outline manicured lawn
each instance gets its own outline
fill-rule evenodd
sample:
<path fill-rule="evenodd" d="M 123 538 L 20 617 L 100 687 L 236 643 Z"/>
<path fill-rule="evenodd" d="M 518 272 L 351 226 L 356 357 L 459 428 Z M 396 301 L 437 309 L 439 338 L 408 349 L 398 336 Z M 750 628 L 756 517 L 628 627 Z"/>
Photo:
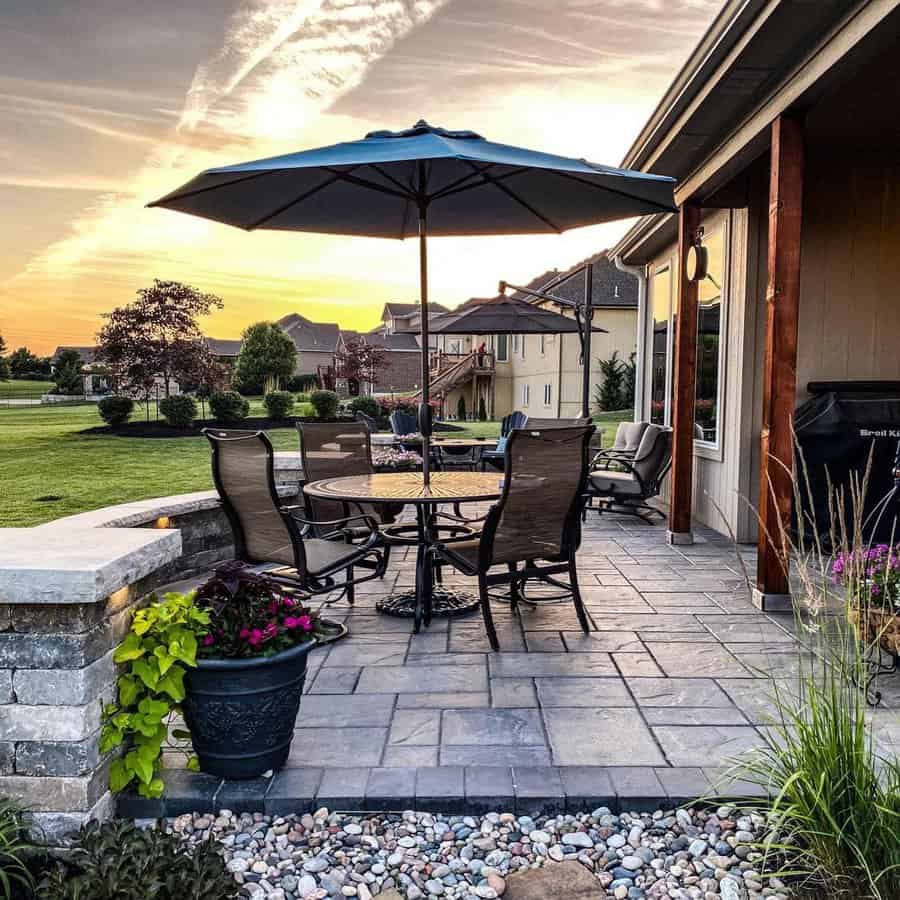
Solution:
<path fill-rule="evenodd" d="M 64 406 L 47 406 L 0 408 L 0 527 L 31 526 L 74 513 L 134 500 L 212 488 L 208 445 L 204 438 L 150 439 L 78 434 L 83 429 L 101 425 L 95 404 L 73 404 Z M 297 437 L 294 429 L 275 429 L 269 434 L 277 450 L 297 449 Z M 492 437 L 498 435 L 498 422 L 475 422 L 466 424 L 465 435 Z M 597 419 L 604 432 L 604 443 L 609 444 L 618 421 L 627 413 L 604 413 Z M 263 415 L 261 401 L 251 401 L 251 415 Z"/>
<path fill-rule="evenodd" d="M 42 394 L 47 393 L 55 386 L 53 382 L 47 381 L 9 380 L 0 382 L 0 403 L 7 399 L 13 399 L 28 398 L 39 399 Z"/>

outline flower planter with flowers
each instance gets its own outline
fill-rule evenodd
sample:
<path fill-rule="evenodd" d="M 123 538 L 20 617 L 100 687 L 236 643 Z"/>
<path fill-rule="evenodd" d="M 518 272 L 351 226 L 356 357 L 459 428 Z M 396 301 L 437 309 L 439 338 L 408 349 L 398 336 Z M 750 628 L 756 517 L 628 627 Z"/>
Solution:
<path fill-rule="evenodd" d="M 210 615 L 210 628 L 200 637 L 196 668 L 187 671 L 182 709 L 201 771 L 227 778 L 250 778 L 283 766 L 288 756 L 305 680 L 308 654 L 323 631 L 319 617 L 272 579 L 252 572 L 241 564 L 230 563 L 217 569 L 214 577 L 198 590 L 193 602 Z"/>
<path fill-rule="evenodd" d="M 836 581 L 848 585 L 850 589 L 850 604 L 848 615 L 860 641 L 869 646 L 878 646 L 894 657 L 900 656 L 900 545 L 892 547 L 886 544 L 880 544 L 873 547 L 837 553 L 832 565 L 832 573 Z"/>
<path fill-rule="evenodd" d="M 136 613 L 131 631 L 115 653 L 116 662 L 124 665 L 118 678 L 117 700 L 105 708 L 101 752 L 123 747 L 125 752 L 111 764 L 110 785 L 114 792 L 133 785 L 143 797 L 159 797 L 164 787 L 159 772 L 164 748 L 180 749 L 170 743 L 169 722 L 172 713 L 182 713 L 188 731 L 173 729 L 171 737 L 194 745 L 188 766 L 224 778 L 251 778 L 283 766 L 288 757 L 305 680 L 308 654 L 320 640 L 333 639 L 347 630 L 323 619 L 274 579 L 255 573 L 241 562 L 232 562 L 217 568 L 213 577 L 195 592 L 184 594 L 170 593 Z"/>

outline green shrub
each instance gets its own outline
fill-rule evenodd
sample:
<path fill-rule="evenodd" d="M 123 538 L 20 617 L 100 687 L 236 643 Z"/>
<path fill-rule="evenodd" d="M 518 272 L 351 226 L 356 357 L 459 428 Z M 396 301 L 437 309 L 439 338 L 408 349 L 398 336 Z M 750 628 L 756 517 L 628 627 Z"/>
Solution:
<path fill-rule="evenodd" d="M 271 391 L 264 396 L 264 405 L 270 417 L 274 419 L 284 419 L 288 417 L 292 411 L 295 403 L 293 395 L 287 391 Z"/>
<path fill-rule="evenodd" d="M 247 400 L 235 391 L 225 391 L 211 394 L 209 400 L 211 414 L 216 421 L 225 423 L 238 421 L 248 416 L 250 407 Z"/>
<path fill-rule="evenodd" d="M 465 421 L 467 418 L 467 412 L 466 403 L 464 395 L 460 395 L 457 404 L 457 418 L 461 421 Z"/>
<path fill-rule="evenodd" d="M 488 420 L 487 414 L 485 400 L 483 396 L 479 397 L 478 410 L 478 419 L 483 422 Z"/>
<path fill-rule="evenodd" d="M 81 830 L 74 848 L 64 862 L 58 861 L 40 882 L 36 896 L 38 900 L 170 900 L 231 900 L 238 896 L 239 886 L 227 870 L 223 859 L 211 841 L 190 845 L 177 836 L 157 828 L 142 829 L 127 821 L 119 820 L 102 823 L 91 822 Z"/>
<path fill-rule="evenodd" d="M 314 409 L 316 417 L 321 419 L 334 418 L 337 414 L 339 406 L 339 397 L 335 392 L 326 390 L 315 390 L 310 394 L 309 401 L 312 405 Z"/>
<path fill-rule="evenodd" d="M 360 412 L 374 419 L 381 417 L 381 406 L 374 398 L 367 396 L 360 396 L 352 399 L 348 404 L 348 410 L 352 413 Z"/>
<path fill-rule="evenodd" d="M 197 416 L 198 409 L 196 401 L 188 394 L 168 396 L 159 402 L 159 409 L 169 425 L 179 428 L 188 428 Z"/>
<path fill-rule="evenodd" d="M 34 849 L 28 838 L 27 824 L 21 810 L 12 802 L 0 799 L 0 899 L 5 900 L 17 895 L 20 888 L 30 896 L 30 892 L 33 887 L 33 880 L 26 861 Z"/>
<path fill-rule="evenodd" d="M 117 426 L 125 423 L 130 417 L 133 411 L 134 403 L 131 398 L 123 396 L 108 396 L 99 401 L 98 406 L 98 412 L 102 420 L 111 426 Z"/>

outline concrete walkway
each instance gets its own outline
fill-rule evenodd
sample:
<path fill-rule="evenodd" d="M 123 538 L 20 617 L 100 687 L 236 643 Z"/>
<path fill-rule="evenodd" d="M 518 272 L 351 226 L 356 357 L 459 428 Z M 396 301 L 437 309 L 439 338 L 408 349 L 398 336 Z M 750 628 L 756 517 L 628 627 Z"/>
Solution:
<path fill-rule="evenodd" d="M 639 810 L 687 802 L 714 789 L 725 795 L 753 793 L 752 786 L 730 783 L 723 772 L 735 756 L 762 743 L 774 682 L 787 687 L 799 663 L 791 615 L 762 614 L 751 605 L 742 562 L 753 572 L 753 549 L 737 549 L 715 532 L 700 530 L 693 546 L 668 547 L 663 526 L 649 526 L 634 518 L 589 514 L 578 562 L 583 595 L 598 630 L 583 636 L 571 603 L 522 608 L 521 620 L 504 604 L 493 605 L 502 651 L 490 653 L 479 611 L 453 620 L 438 619 L 420 635 L 413 635 L 410 621 L 376 614 L 377 598 L 413 586 L 413 553 L 394 553 L 388 577 L 359 587 L 356 607 L 336 606 L 328 615 L 346 620 L 352 636 L 313 653 L 288 769 L 269 780 L 219 784 L 209 777 L 173 772 L 162 805 L 124 798 L 122 812 L 151 815 L 221 807 L 294 813 L 316 805 L 342 810 L 422 808 L 474 811 L 503 808 L 532 813 L 582 809 L 600 805 Z M 872 715 L 880 743 L 896 752 L 900 738 L 896 708 L 898 685 L 886 683 L 888 706 Z"/>

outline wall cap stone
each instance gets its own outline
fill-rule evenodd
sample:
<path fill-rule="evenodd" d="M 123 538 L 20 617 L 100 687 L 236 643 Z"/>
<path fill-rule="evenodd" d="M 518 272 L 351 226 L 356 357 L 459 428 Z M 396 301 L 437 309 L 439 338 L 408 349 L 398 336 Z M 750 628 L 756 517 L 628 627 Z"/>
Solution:
<path fill-rule="evenodd" d="M 45 529 L 39 527 L 1 529 L 0 534 L 0 604 L 82 604 L 102 601 L 120 589 L 136 582 L 179 557 L 181 553 L 181 535 L 177 529 L 148 529 L 106 528 L 101 535 L 93 528 Z"/>

